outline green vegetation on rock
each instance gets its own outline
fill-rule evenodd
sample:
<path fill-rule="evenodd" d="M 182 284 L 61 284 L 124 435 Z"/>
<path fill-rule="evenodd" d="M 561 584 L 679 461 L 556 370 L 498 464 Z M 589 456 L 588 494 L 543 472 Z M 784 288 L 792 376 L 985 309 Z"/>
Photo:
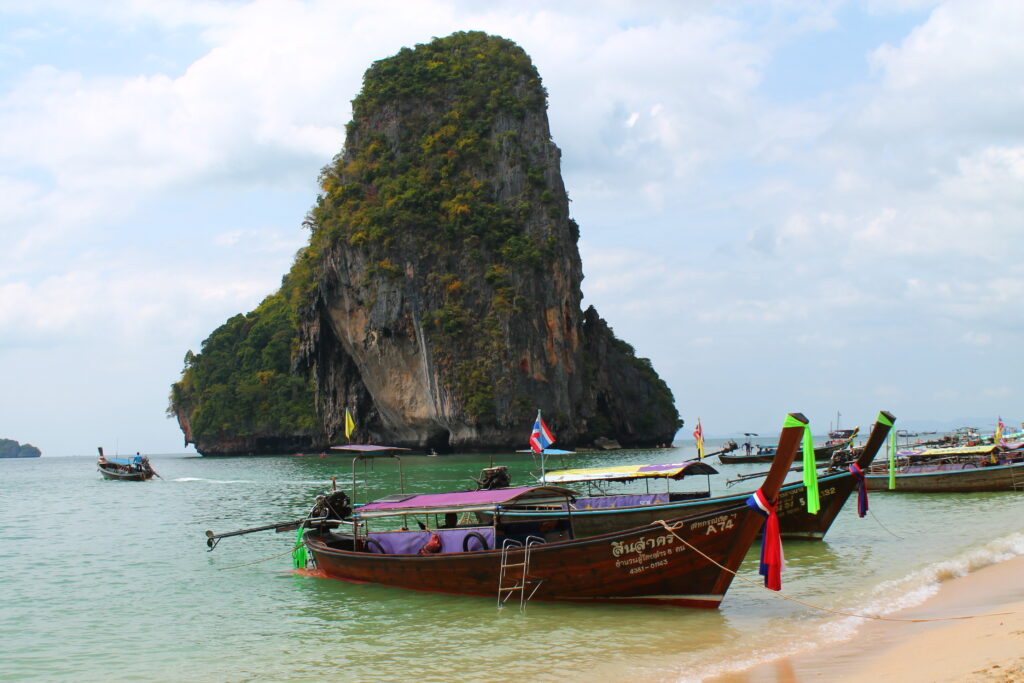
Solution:
<path fill-rule="evenodd" d="M 502 323 L 525 303 L 506 276 L 509 270 L 531 269 L 539 278 L 558 247 L 553 238 L 540 241 L 523 231 L 524 224 L 553 194 L 545 189 L 545 173 L 558 170 L 538 166 L 541 156 L 525 147 L 510 121 L 518 126 L 526 115 L 544 116 L 547 98 L 536 70 L 526 53 L 511 41 L 477 32 L 463 31 L 376 62 L 365 74 L 363 88 L 353 103 L 353 121 L 347 127 L 346 151 L 320 174 L 321 194 L 307 221 L 312 231 L 310 249 L 293 273 L 303 291 L 314 292 L 325 269 L 316 261 L 340 246 L 366 252 L 369 263 L 362 284 L 369 289 L 382 280 L 401 277 L 404 272 L 388 257 L 411 242 L 421 260 L 432 258 L 440 278 L 427 279 L 426 287 L 437 287 L 442 306 L 422 313 L 421 322 L 435 344 L 435 357 L 451 383 L 457 385 L 468 415 L 481 420 L 493 412 L 494 385 L 504 347 L 500 338 Z M 494 159 L 499 157 L 529 180 L 515 197 L 497 196 Z M 448 270 L 489 284 L 490 308 L 486 315 L 470 313 L 469 292 Z M 456 264 L 449 255 L 464 254 Z M 542 210 L 543 221 L 554 220 Z"/>
<path fill-rule="evenodd" d="M 291 373 L 291 361 L 297 341 L 296 317 L 287 299 L 292 290 L 286 280 L 281 289 L 268 297 L 250 313 L 236 315 L 212 332 L 203 343 L 200 354 L 187 353 L 181 379 L 172 386 L 168 415 L 186 419 L 190 427 L 191 440 L 197 443 L 220 438 L 275 437 L 280 435 L 314 437 L 319 433 L 315 414 L 311 379 Z"/>
<path fill-rule="evenodd" d="M 173 385 L 168 413 L 177 416 L 189 442 L 238 442 L 219 450 L 252 451 L 252 437 L 339 437 L 345 407 L 359 407 L 361 427 L 370 438 L 405 438 L 408 445 L 493 447 L 515 445 L 539 405 L 565 438 L 609 436 L 630 444 L 669 440 L 680 423 L 672 395 L 646 359 L 640 359 L 592 312 L 593 325 L 583 323 L 578 225 L 568 216 L 568 201 L 560 174 L 560 153 L 550 136 L 546 112 L 547 94 L 528 55 L 511 41 L 479 32 L 459 32 L 382 59 L 368 69 L 346 130 L 345 148 L 319 174 L 320 192 L 304 223 L 311 235 L 279 289 L 250 313 L 233 317 L 207 337 L 199 354 L 186 356 L 182 378 Z M 291 374 L 295 366 L 310 368 L 316 382 Z"/>

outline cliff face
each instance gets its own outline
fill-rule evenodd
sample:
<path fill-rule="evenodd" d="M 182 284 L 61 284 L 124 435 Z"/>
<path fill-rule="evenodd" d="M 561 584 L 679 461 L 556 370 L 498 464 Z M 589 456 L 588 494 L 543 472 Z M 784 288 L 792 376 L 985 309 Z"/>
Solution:
<path fill-rule="evenodd" d="M 355 99 L 344 152 L 321 173 L 321 195 L 307 220 L 312 237 L 291 271 L 300 292 L 298 365 L 312 370 L 318 412 L 326 438 L 339 436 L 346 406 L 356 415 L 358 440 L 443 450 L 524 448 L 536 410 L 540 408 L 561 445 L 585 444 L 602 435 L 629 446 L 669 442 L 681 424 L 670 391 L 645 359 L 637 359 L 629 345 L 617 340 L 595 310 L 580 311 L 582 271 L 577 245 L 578 227 L 569 217 L 567 197 L 560 174 L 560 152 L 549 136 L 545 92 L 530 59 L 513 42 L 479 33 L 458 33 L 375 63 L 366 73 L 362 93 Z"/>

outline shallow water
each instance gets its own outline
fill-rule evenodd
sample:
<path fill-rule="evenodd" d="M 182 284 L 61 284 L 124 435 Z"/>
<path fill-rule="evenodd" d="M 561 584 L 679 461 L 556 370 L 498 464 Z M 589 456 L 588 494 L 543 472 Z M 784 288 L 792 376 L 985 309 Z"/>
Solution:
<path fill-rule="evenodd" d="M 737 579 L 717 612 L 664 607 L 531 603 L 524 615 L 516 608 L 496 609 L 496 600 L 419 593 L 292 574 L 288 552 L 296 534 L 267 532 L 225 539 L 214 552 L 206 552 L 204 530 L 226 531 L 302 517 L 333 475 L 345 489 L 352 484 L 351 458 L 332 456 L 215 459 L 158 455 L 151 460 L 164 479 L 142 483 L 102 481 L 89 457 L 0 460 L 0 596 L 0 679 L 243 681 L 287 680 L 384 681 L 512 680 L 694 680 L 848 637 L 862 620 L 804 606 Z M 944 579 L 1024 552 L 1024 493 L 935 495 L 871 494 L 869 518 L 859 519 L 850 500 L 824 542 L 786 542 L 783 593 L 837 612 L 884 614 L 925 599 Z M 406 490 L 437 491 L 467 488 L 489 457 L 461 455 L 402 458 Z M 677 450 L 580 455 L 569 466 L 680 461 L 693 453 Z M 360 488 L 372 497 L 392 493 L 399 485 L 395 461 L 381 462 L 356 474 Z M 494 463 L 509 465 L 515 483 L 525 483 L 536 464 L 528 453 L 494 457 Z M 724 492 L 727 479 L 765 466 L 721 466 L 712 489 Z M 755 546 L 741 571 L 757 585 Z"/>

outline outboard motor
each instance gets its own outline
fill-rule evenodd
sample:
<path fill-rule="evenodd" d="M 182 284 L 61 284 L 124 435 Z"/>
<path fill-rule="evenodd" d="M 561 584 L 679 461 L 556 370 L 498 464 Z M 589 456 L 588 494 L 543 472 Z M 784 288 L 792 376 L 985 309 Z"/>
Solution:
<path fill-rule="evenodd" d="M 506 466 L 488 467 L 482 470 L 480 479 L 472 478 L 477 484 L 477 490 L 491 490 L 505 488 L 510 485 L 511 479 Z"/>
<path fill-rule="evenodd" d="M 349 498 L 345 492 L 341 490 L 336 490 L 324 495 L 317 496 L 315 504 L 310 516 L 313 517 L 325 517 L 339 520 L 348 518 L 352 514 L 352 509 Z"/>

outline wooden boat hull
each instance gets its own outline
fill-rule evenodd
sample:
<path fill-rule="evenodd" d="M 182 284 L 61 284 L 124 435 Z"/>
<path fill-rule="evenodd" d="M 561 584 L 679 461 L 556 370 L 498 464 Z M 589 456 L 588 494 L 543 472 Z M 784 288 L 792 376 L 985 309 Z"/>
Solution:
<path fill-rule="evenodd" d="M 780 491 L 777 509 L 782 537 L 791 539 L 822 540 L 856 486 L 856 480 L 848 471 L 819 477 L 820 510 L 817 515 L 808 513 L 806 488 L 801 481 L 785 485 Z M 750 496 L 749 492 L 731 496 L 639 506 L 608 508 L 592 510 L 573 510 L 572 515 L 573 524 L 577 537 L 595 536 L 633 527 L 646 525 L 656 521 L 691 515 L 711 513 L 741 504 Z M 545 513 L 505 513 L 505 519 L 538 519 L 561 516 L 562 512 Z"/>
<path fill-rule="evenodd" d="M 749 455 L 743 454 L 728 454 L 724 453 L 718 455 L 719 461 L 724 464 L 739 464 L 752 463 L 756 464 L 767 463 L 771 463 L 775 457 L 775 451 L 770 453 L 754 454 Z M 823 446 L 815 448 L 815 462 L 828 462 L 836 452 L 846 447 L 846 443 L 830 446 Z"/>
<path fill-rule="evenodd" d="M 674 535 L 660 525 L 648 525 L 594 537 L 534 545 L 530 550 L 528 577 L 537 583 L 533 599 L 563 601 L 602 601 L 668 605 L 697 608 L 716 608 L 724 597 L 735 573 L 763 523 L 763 518 L 745 505 L 681 519 Z M 315 531 L 306 534 L 304 541 L 319 570 L 327 577 L 353 582 L 365 582 L 416 590 L 497 598 L 501 567 L 501 549 L 434 555 L 387 555 L 332 548 L 330 535 Z M 523 549 L 510 552 L 509 562 L 523 562 Z M 716 566 L 704 554 L 726 568 Z"/>
<path fill-rule="evenodd" d="M 1009 464 L 984 466 L 969 466 L 962 469 L 951 469 L 931 471 L 924 471 L 925 466 L 912 467 L 910 472 L 896 472 L 894 492 L 978 492 L 1024 490 L 1024 461 Z M 866 474 L 868 491 L 888 491 L 889 479 L 887 470 Z"/>
<path fill-rule="evenodd" d="M 753 454 L 749 455 L 737 454 L 720 454 L 718 457 L 720 462 L 724 464 L 765 463 L 770 463 L 774 458 L 774 454 Z"/>
<path fill-rule="evenodd" d="M 105 479 L 125 481 L 145 481 L 151 479 L 153 475 L 149 472 L 143 471 L 133 471 L 127 472 L 114 467 L 109 467 L 105 468 L 103 465 L 99 465 L 98 470 Z"/>

